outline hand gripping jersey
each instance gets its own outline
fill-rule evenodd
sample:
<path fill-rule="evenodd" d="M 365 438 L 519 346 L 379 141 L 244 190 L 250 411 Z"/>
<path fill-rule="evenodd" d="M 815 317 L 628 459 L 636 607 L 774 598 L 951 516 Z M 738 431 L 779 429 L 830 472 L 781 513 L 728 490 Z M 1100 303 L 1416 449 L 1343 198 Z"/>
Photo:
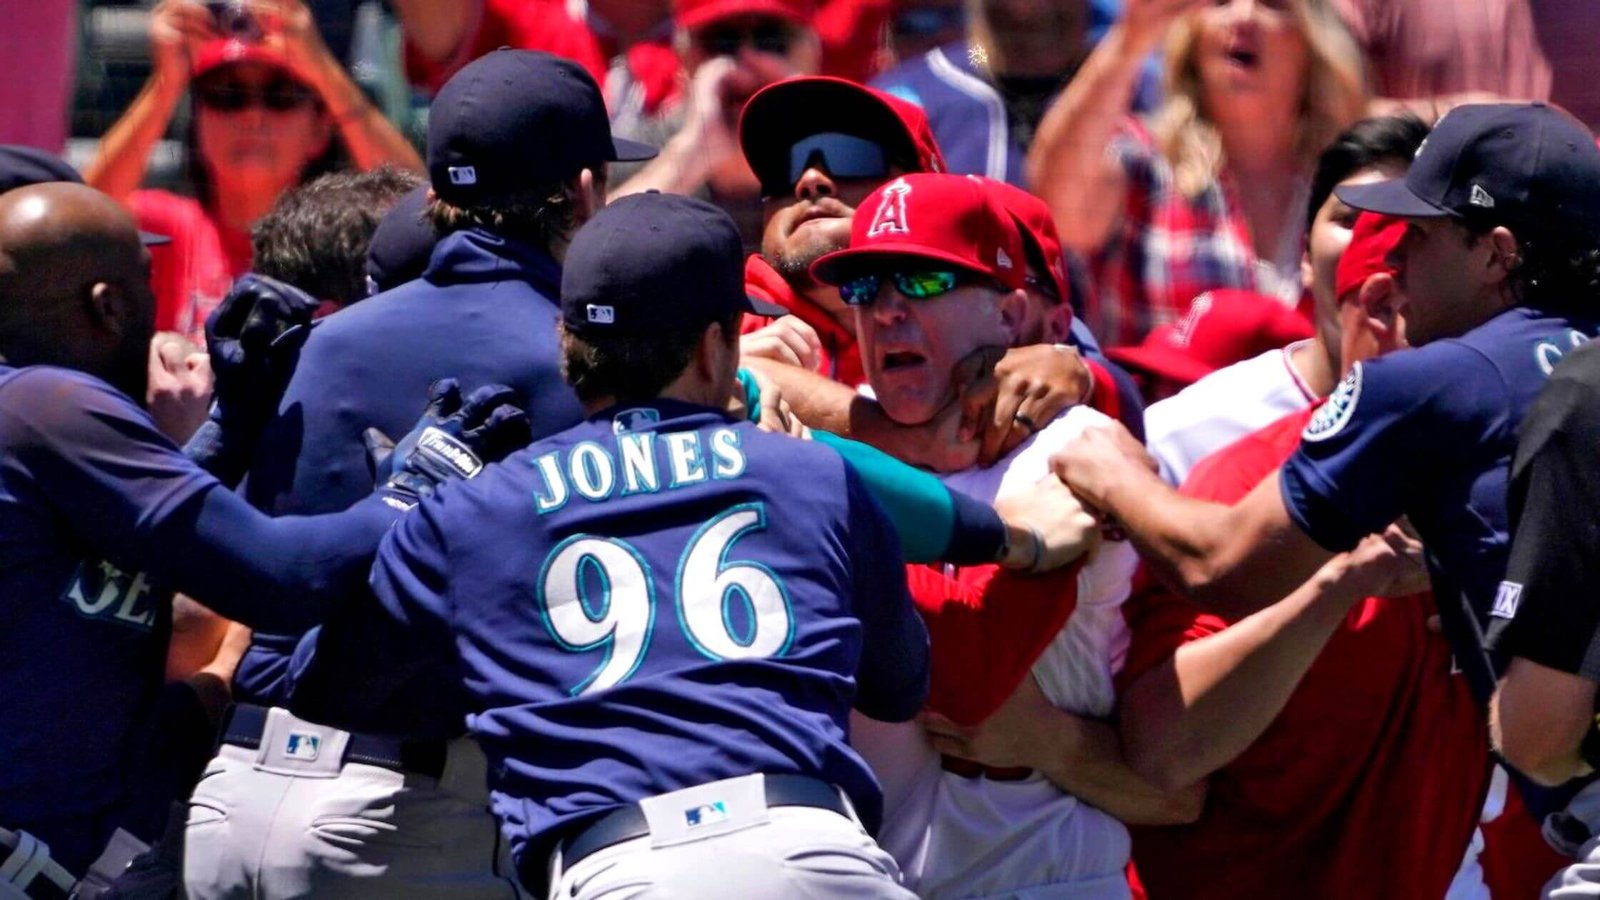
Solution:
<path fill-rule="evenodd" d="M 883 514 L 842 459 L 824 446 L 764 432 L 703 407 L 659 400 L 604 413 L 491 467 L 461 490 L 440 490 L 383 543 L 371 582 L 380 608 L 367 608 L 374 665 L 397 669 L 389 697 L 365 688 L 374 708 L 405 706 L 412 682 L 459 678 L 470 710 L 466 723 L 489 757 L 493 808 L 524 873 L 540 873 L 556 839 L 617 806 L 670 791 L 755 772 L 808 775 L 845 789 L 870 830 L 878 823 L 881 797 L 870 770 L 846 743 L 846 717 L 851 704 L 880 719 L 908 720 L 926 695 L 927 636 L 906 594 L 898 544 Z"/>
<path fill-rule="evenodd" d="M 885 784 L 885 825 L 879 840 L 900 864 L 909 885 L 924 897 L 1012 897 L 1036 888 L 1050 894 L 1068 889 L 1075 897 L 1126 897 L 1128 892 L 1123 872 L 1129 853 L 1129 837 L 1121 822 L 1063 792 L 1036 772 L 1017 782 L 959 775 L 944 770 L 917 727 L 859 721 L 853 740 Z M 1121 606 L 1128 595 L 1137 558 L 1130 544 L 1105 542 L 1088 562 L 1059 580 L 1062 625 L 1032 664 L 1030 674 L 1056 706 L 1085 716 L 1106 717 L 1114 706 L 1113 679 L 1123 663 L 1129 637 Z M 945 476 L 947 485 L 984 501 L 1027 489 L 1049 472 L 1048 457 L 1086 429 L 1110 421 L 1092 409 L 1077 407 L 1066 412 L 994 466 Z M 1015 686 L 974 672 L 968 680 L 999 696 L 947 698 L 949 704 L 963 708 L 994 708 Z M 935 669 L 955 657 L 936 654 Z M 1023 644 L 1032 636 L 1019 633 L 1015 640 Z"/>
<path fill-rule="evenodd" d="M 1353 605 L 1272 723 L 1241 755 L 1209 776 L 1205 816 L 1190 825 L 1134 828 L 1134 861 L 1150 900 L 1216 900 L 1277 895 L 1290 883 L 1299 898 L 1444 897 L 1448 887 L 1483 889 L 1475 858 L 1462 865 L 1489 780 L 1488 732 L 1480 709 L 1461 675 L 1453 672 L 1447 643 L 1425 625 L 1434 607 L 1431 597 L 1367 598 Z M 1309 408 L 1279 420 L 1203 459 L 1180 490 L 1187 497 L 1235 504 L 1293 453 L 1312 412 Z M 1134 636 L 1122 682 L 1129 683 L 1172 657 L 1182 645 L 1220 633 L 1232 624 L 1152 582 L 1127 603 Z"/>
<path fill-rule="evenodd" d="M 510 385 L 525 399 L 534 435 L 550 435 L 581 420 L 583 411 L 560 375 L 555 333 L 560 269 L 546 252 L 481 230 L 452 233 L 440 240 L 424 276 L 318 322 L 308 338 L 274 420 L 264 430 L 252 468 L 241 489 L 252 505 L 277 515 L 315 513 L 340 509 L 371 491 L 372 480 L 361 432 L 373 426 L 396 438 L 410 429 L 433 381 L 445 377 L 457 378 L 466 392 L 490 382 Z M 236 699 L 268 705 L 282 703 L 287 662 L 301 636 L 256 633 L 235 677 Z"/>

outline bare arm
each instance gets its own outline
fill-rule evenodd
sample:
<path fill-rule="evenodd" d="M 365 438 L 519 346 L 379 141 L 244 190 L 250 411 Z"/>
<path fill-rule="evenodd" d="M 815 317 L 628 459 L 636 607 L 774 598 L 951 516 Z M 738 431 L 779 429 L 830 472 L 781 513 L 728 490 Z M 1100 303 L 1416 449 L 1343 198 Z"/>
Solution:
<path fill-rule="evenodd" d="M 1153 783 L 1170 789 L 1206 778 L 1247 750 L 1277 717 L 1320 652 L 1358 599 L 1386 592 L 1394 576 L 1416 574 L 1421 562 L 1376 536 L 1368 539 L 1358 550 L 1335 558 L 1283 600 L 1214 634 L 1181 646 L 1173 657 L 1138 678 L 1121 696 L 1121 734 L 1131 767 Z"/>
<path fill-rule="evenodd" d="M 369 170 L 385 163 L 426 175 L 426 169 L 417 151 L 350 78 L 342 63 L 331 55 L 317 30 L 311 12 L 302 0 L 253 0 L 251 8 L 261 20 L 267 45 L 277 45 L 285 55 L 294 73 L 317 93 L 358 169 Z"/>
<path fill-rule="evenodd" d="M 1170 24 L 1183 13 L 1200 5 L 1196 0 L 1129 0 L 1121 20 L 1108 31 L 1043 118 L 1026 158 L 1025 174 L 1032 189 L 1049 204 L 1064 244 L 1081 253 L 1093 253 L 1104 244 L 1121 215 L 1127 190 L 1126 176 L 1120 164 L 1106 153 L 1117 128 L 1129 112 L 1143 61 L 1159 44 Z"/>
<path fill-rule="evenodd" d="M 469 36 L 469 28 L 481 18 L 483 0 L 392 0 L 407 42 L 428 59 L 438 64 L 446 63 L 458 53 Z"/>
<path fill-rule="evenodd" d="M 1090 429 L 1052 458 L 1054 470 L 1091 509 L 1112 518 L 1133 541 L 1153 573 L 1165 583 L 1204 606 L 1231 617 L 1249 615 L 1284 597 L 1333 556 L 1301 531 L 1290 518 L 1281 495 L 1276 471 L 1233 507 L 1182 496 L 1159 478 L 1140 444 L 1119 424 Z"/>
<path fill-rule="evenodd" d="M 1553 786 L 1594 771 L 1582 757 L 1579 749 L 1585 736 L 1595 725 L 1596 684 L 1590 680 L 1518 657 L 1514 658 L 1490 703 L 1491 739 L 1512 766 L 1538 783 Z"/>
<path fill-rule="evenodd" d="M 994 715 L 975 727 L 963 728 L 936 714 L 926 714 L 922 720 L 935 751 L 999 767 L 1025 766 L 1043 773 L 1055 786 L 1127 823 L 1139 825 L 1169 825 L 1197 821 L 1203 809 L 1205 786 L 1199 783 L 1165 791 L 1140 776 L 1126 763 L 1115 727 L 1084 718 L 1054 707 L 1031 676 L 1025 677 L 1014 694 Z"/>
<path fill-rule="evenodd" d="M 151 11 L 150 30 L 152 73 L 127 110 L 105 134 L 94 158 L 85 169 L 85 182 L 124 204 L 143 181 L 151 150 L 164 134 L 179 103 L 187 91 L 191 62 L 191 48 L 216 36 L 211 15 L 203 6 L 190 0 L 164 0 Z"/>

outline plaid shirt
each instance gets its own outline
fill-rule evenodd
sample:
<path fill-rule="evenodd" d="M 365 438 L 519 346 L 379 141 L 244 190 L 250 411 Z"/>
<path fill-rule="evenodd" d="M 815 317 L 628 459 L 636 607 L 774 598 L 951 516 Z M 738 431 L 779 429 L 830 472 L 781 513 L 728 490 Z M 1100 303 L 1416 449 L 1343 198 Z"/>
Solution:
<path fill-rule="evenodd" d="M 1091 262 L 1098 287 L 1084 317 L 1107 346 L 1137 345 L 1153 327 L 1181 318 L 1197 295 L 1217 288 L 1237 288 L 1279 296 L 1291 307 L 1299 298 L 1298 272 L 1291 278 L 1262 277 L 1266 265 L 1257 259 L 1246 221 L 1225 180 L 1215 181 L 1194 199 L 1184 196 L 1177 188 L 1172 168 L 1156 149 L 1143 125 L 1131 117 L 1109 149 L 1125 168 L 1128 190 L 1121 224 Z"/>

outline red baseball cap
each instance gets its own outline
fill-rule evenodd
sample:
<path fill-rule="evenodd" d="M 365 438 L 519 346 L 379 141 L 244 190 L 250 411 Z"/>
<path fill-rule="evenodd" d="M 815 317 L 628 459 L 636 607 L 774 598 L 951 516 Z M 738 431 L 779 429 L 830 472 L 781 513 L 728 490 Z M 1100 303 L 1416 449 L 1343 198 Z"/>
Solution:
<path fill-rule="evenodd" d="M 285 56 L 280 52 L 256 41 L 243 40 L 235 37 L 213 39 L 204 44 L 194 58 L 191 68 L 191 75 L 196 78 L 222 66 L 238 63 L 259 63 L 292 72 Z"/>
<path fill-rule="evenodd" d="M 1005 182 L 987 178 L 980 178 L 985 187 L 1004 208 L 1015 218 L 1025 241 L 1032 245 L 1044 262 L 1061 301 L 1066 302 L 1071 296 L 1061 242 L 1048 206 L 1042 199 L 1027 191 Z"/>
<path fill-rule="evenodd" d="M 741 111 L 738 129 L 740 146 L 749 165 L 759 179 L 764 196 L 779 196 L 791 190 L 789 151 L 797 142 L 812 135 L 834 132 L 860 137 L 883 146 L 890 160 L 909 172 L 942 172 L 948 169 L 923 109 L 893 95 L 840 78 L 825 76 L 800 76 L 773 83 L 753 94 Z"/>
<path fill-rule="evenodd" d="M 839 285 L 864 270 L 878 268 L 887 258 L 908 257 L 936 261 L 993 278 L 1008 289 L 1018 289 L 1024 284 L 1025 260 L 1022 235 L 1013 218 L 976 177 L 950 174 L 922 173 L 901 176 L 871 193 L 859 206 L 853 219 L 850 247 L 823 256 L 810 267 L 811 275 L 822 283 Z"/>
<path fill-rule="evenodd" d="M 1403 219 L 1378 213 L 1362 212 L 1354 225 L 1350 243 L 1340 258 L 1335 275 L 1335 298 L 1342 299 L 1350 292 L 1361 287 L 1369 276 L 1380 273 L 1397 274 L 1397 270 L 1387 260 L 1404 235 L 1407 227 Z"/>
<path fill-rule="evenodd" d="M 799 26 L 810 26 L 818 8 L 815 0 L 673 0 L 672 6 L 675 25 L 683 29 L 699 29 L 720 20 L 742 16 L 768 16 L 784 20 Z"/>
<path fill-rule="evenodd" d="M 1244 290 L 1225 289 L 1203 293 L 1195 299 L 1182 320 L 1157 326 L 1138 346 L 1109 348 L 1105 355 L 1126 368 L 1141 371 L 1171 382 L 1188 385 L 1220 368 L 1313 335 L 1311 322 L 1275 298 Z"/>

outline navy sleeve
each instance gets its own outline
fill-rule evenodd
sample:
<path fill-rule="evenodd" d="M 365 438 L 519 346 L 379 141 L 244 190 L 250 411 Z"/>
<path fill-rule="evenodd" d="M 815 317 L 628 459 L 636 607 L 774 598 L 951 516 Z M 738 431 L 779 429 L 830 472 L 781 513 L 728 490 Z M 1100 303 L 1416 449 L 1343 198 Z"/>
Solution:
<path fill-rule="evenodd" d="M 440 494 L 421 504 L 382 541 L 372 570 L 369 595 L 341 607 L 298 645 L 291 669 L 290 708 L 301 716 L 348 730 L 381 733 L 413 739 L 448 739 L 459 735 L 465 728 L 466 702 L 450 624 L 448 547 L 439 520 L 447 496 Z"/>
<path fill-rule="evenodd" d="M 15 456 L 47 490 L 49 500 L 80 536 L 106 555 L 136 561 L 159 582 L 190 595 L 225 616 L 259 629 L 303 628 L 315 623 L 329 602 L 359 586 L 380 536 L 398 514 L 375 497 L 343 513 L 324 517 L 272 520 L 224 489 L 157 431 L 147 415 L 110 386 L 62 370 L 34 369 L 7 381 L 0 419 Z"/>
<path fill-rule="evenodd" d="M 853 608 L 862 625 L 863 643 L 856 676 L 858 685 L 856 709 L 874 719 L 889 722 L 910 720 L 923 706 L 928 693 L 930 657 L 927 631 L 912 603 L 906 583 L 901 554 L 893 528 L 854 470 L 846 467 L 851 547 Z"/>
<path fill-rule="evenodd" d="M 1300 447 L 1281 468 L 1281 492 L 1287 511 L 1298 527 L 1325 549 L 1336 553 L 1351 550 L 1364 536 L 1380 531 L 1414 506 L 1440 466 L 1440 457 L 1476 446 L 1484 437 L 1484 424 L 1477 399 L 1505 392 L 1505 383 L 1491 363 L 1475 351 L 1453 342 L 1356 364 L 1306 426 Z"/>

